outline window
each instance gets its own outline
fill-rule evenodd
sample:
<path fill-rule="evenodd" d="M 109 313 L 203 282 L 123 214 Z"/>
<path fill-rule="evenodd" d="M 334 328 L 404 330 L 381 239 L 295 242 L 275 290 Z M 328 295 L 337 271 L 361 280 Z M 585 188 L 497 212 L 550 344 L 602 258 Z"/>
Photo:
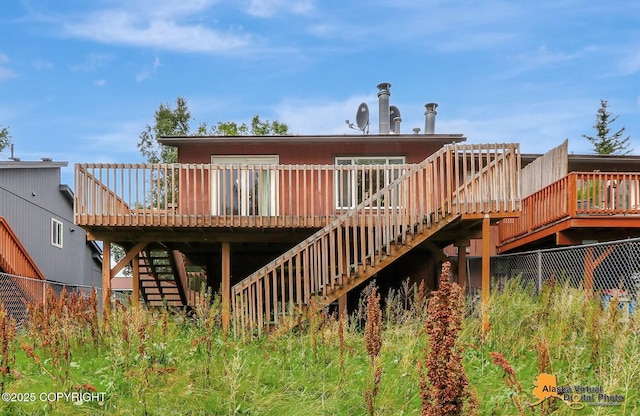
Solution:
<path fill-rule="evenodd" d="M 212 176 L 212 215 L 273 216 L 278 214 L 277 199 L 278 195 L 277 180 L 277 170 L 265 168 L 265 165 L 277 165 L 279 160 L 278 155 L 268 155 L 232 156 L 212 156 L 212 165 L 233 165 L 233 168 L 218 170 L 214 169 Z"/>
<path fill-rule="evenodd" d="M 51 226 L 51 244 L 56 247 L 63 248 L 63 223 L 53 218 L 52 217 Z"/>
<path fill-rule="evenodd" d="M 336 178 L 336 200 L 337 208 L 352 208 L 390 183 L 401 175 L 403 167 L 399 166 L 397 167 L 389 166 L 383 168 L 375 165 L 401 165 L 405 164 L 405 157 L 382 157 L 336 157 L 336 164 L 339 166 L 354 166 L 350 169 L 339 169 Z"/>

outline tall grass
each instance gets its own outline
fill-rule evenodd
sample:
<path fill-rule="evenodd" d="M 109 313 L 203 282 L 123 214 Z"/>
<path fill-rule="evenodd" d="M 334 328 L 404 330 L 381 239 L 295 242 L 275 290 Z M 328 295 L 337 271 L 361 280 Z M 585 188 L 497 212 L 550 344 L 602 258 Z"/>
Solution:
<path fill-rule="evenodd" d="M 4 320 L 2 360 L 4 388 L 8 393 L 95 391 L 106 393 L 104 402 L 0 402 L 1 414 L 31 415 L 36 414 L 137 415 L 329 415 L 368 414 L 372 409 L 379 415 L 420 415 L 422 403 L 418 364 L 431 340 L 424 328 L 432 296 L 414 288 L 392 293 L 381 303 L 382 319 L 376 343 L 367 343 L 365 335 L 366 305 L 358 319 L 319 314 L 314 322 L 289 333 L 248 342 L 230 337 L 221 329 L 219 301 L 197 307 L 194 316 L 115 304 L 98 318 L 91 300 L 54 300 L 58 306 L 49 305 L 47 316 L 32 313 L 38 320 L 12 335 L 10 320 Z M 605 311 L 598 300 L 586 299 L 582 290 L 563 286 L 547 287 L 540 294 L 514 280 L 498 293 L 492 293 L 489 309 L 491 328 L 483 334 L 481 317 L 472 310 L 462 322 L 456 343 L 471 390 L 476 390 L 480 415 L 504 415 L 535 414 L 573 415 L 573 411 L 556 399 L 531 409 L 526 405 L 534 402 L 533 384 L 540 372 L 555 374 L 559 385 L 601 386 L 606 393 L 626 396 L 620 407 L 589 407 L 585 414 L 640 415 L 640 317 L 623 315 L 614 303 Z M 376 370 L 379 375 L 374 399 L 369 406 L 362 392 L 373 392 Z M 370 351 L 379 345 L 373 367 Z"/>

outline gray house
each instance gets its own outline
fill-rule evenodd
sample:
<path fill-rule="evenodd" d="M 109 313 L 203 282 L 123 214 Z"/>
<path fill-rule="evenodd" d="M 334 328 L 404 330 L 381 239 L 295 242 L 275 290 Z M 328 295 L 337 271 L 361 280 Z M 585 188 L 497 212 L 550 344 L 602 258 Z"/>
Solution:
<path fill-rule="evenodd" d="M 73 192 L 69 186 L 61 183 L 61 168 L 66 167 L 68 163 L 44 159 L 40 161 L 0 161 L 0 215 L 8 225 L 46 280 L 72 285 L 101 286 L 101 248 L 93 242 L 87 239 L 87 232 L 73 224 Z M 0 256 L 3 249 L 0 244 Z"/>

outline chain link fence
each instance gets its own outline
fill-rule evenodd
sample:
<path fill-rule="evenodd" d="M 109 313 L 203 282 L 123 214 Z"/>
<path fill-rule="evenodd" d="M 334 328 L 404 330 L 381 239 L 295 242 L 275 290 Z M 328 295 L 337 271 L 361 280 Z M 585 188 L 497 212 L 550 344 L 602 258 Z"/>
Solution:
<path fill-rule="evenodd" d="M 89 286 L 63 284 L 58 282 L 46 281 L 7 274 L 0 272 L 0 301 L 9 314 L 16 322 L 20 326 L 29 319 L 27 305 L 46 304 L 45 301 L 47 290 L 52 290 L 58 297 L 66 287 L 67 293 L 76 292 L 88 297 L 94 288 Z M 101 288 L 95 288 L 100 302 L 101 297 Z"/>
<path fill-rule="evenodd" d="M 495 256 L 491 258 L 491 266 L 492 285 L 499 288 L 506 280 L 518 277 L 523 283 L 531 286 L 539 292 L 544 284 L 555 284 L 566 285 L 599 294 L 605 304 L 615 297 L 629 306 L 631 313 L 640 294 L 640 239 L 619 240 L 619 241 L 558 248 Z"/>

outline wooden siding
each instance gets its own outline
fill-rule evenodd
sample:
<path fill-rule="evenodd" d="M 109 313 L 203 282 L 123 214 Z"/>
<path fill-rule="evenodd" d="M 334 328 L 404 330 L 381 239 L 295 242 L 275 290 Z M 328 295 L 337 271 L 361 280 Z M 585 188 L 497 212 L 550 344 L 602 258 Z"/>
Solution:
<path fill-rule="evenodd" d="M 564 220 L 575 218 L 588 219 L 589 217 L 597 219 L 599 224 L 603 218 L 613 219 L 618 216 L 624 216 L 638 221 L 640 226 L 640 173 L 574 172 L 530 195 L 522 200 L 522 212 L 520 217 L 507 219 L 500 221 L 499 230 L 499 244 L 501 245 L 526 236 Z"/>
<path fill-rule="evenodd" d="M 206 138 L 196 138 L 192 141 L 172 144 L 178 147 L 178 163 L 211 163 L 211 156 L 236 155 L 268 155 L 277 154 L 281 164 L 334 165 L 336 157 L 347 156 L 365 156 L 369 157 L 378 156 L 404 156 L 409 164 L 419 163 L 445 145 L 457 141 L 464 140 L 463 136 L 455 135 L 439 136 L 432 138 L 425 135 L 349 135 L 339 136 L 329 141 L 324 137 L 287 137 L 285 141 L 272 140 L 269 136 L 258 137 L 249 142 L 237 137 L 229 137 L 224 140 L 215 142 L 208 142 Z"/>

